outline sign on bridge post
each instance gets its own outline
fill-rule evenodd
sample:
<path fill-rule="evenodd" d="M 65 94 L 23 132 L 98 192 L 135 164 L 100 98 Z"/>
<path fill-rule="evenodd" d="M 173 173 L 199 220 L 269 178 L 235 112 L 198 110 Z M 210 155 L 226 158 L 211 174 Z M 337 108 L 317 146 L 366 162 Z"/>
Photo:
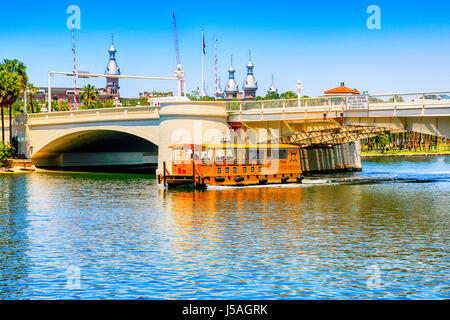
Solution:
<path fill-rule="evenodd" d="M 346 97 L 346 110 L 368 110 L 369 106 L 369 99 L 368 95 L 352 95 L 354 96 L 350 96 Z"/>

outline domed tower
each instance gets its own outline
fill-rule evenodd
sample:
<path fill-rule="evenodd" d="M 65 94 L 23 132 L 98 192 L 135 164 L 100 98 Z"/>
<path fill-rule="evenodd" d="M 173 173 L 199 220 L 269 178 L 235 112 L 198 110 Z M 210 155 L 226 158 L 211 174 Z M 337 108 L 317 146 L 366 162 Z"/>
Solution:
<path fill-rule="evenodd" d="M 233 66 L 232 59 L 231 60 L 231 64 L 229 70 L 228 69 L 229 74 L 229 78 L 226 85 L 225 92 L 225 98 L 228 99 L 236 99 L 239 91 L 238 86 L 235 80 L 235 70 Z"/>
<path fill-rule="evenodd" d="M 272 73 L 272 83 L 271 85 L 267 91 L 268 94 L 272 94 L 277 93 L 277 89 L 274 85 L 274 76 Z"/>
<path fill-rule="evenodd" d="M 115 53 L 117 52 L 114 46 L 113 41 L 108 51 L 110 56 L 108 64 L 106 68 L 105 73 L 107 75 L 120 75 L 120 69 L 116 61 Z M 118 97 L 119 95 L 119 78 L 111 78 L 107 77 L 106 80 L 106 94 Z"/>
<path fill-rule="evenodd" d="M 244 92 L 244 99 L 254 99 L 256 96 L 256 92 L 258 88 L 257 83 L 257 82 L 254 77 L 253 72 L 254 66 L 251 60 L 251 51 L 249 54 L 249 62 L 247 66 L 247 76 L 245 80 L 243 88 Z"/>

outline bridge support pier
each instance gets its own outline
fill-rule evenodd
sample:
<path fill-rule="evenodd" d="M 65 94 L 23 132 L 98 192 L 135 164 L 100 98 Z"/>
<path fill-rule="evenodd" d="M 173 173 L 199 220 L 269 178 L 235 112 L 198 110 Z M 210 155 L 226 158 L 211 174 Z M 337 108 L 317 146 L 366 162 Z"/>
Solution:
<path fill-rule="evenodd" d="M 227 121 L 227 114 L 223 105 L 203 103 L 195 104 L 188 104 L 181 102 L 162 107 L 160 111 L 159 145 L 158 166 L 157 174 L 163 174 L 163 162 L 167 162 L 169 171 L 171 170 L 172 156 L 172 151 L 169 147 L 176 144 L 210 144 L 221 143 L 226 136 L 229 127 Z"/>
<path fill-rule="evenodd" d="M 301 149 L 301 160 L 302 170 L 305 172 L 316 172 L 339 171 L 359 171 L 362 169 L 361 158 L 361 146 L 360 141 L 356 141 L 329 148 Z"/>

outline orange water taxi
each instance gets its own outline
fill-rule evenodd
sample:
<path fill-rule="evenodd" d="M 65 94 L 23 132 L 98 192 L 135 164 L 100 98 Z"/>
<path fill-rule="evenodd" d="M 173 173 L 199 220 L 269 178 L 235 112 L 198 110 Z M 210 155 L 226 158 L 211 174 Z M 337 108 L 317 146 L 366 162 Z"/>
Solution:
<path fill-rule="evenodd" d="M 206 188 L 207 185 L 224 186 L 260 185 L 269 184 L 301 183 L 303 179 L 300 160 L 300 147 L 293 145 L 281 144 L 180 144 L 171 146 L 172 152 L 172 162 L 170 166 L 163 162 L 163 174 L 158 176 L 158 182 L 169 187 L 183 187 Z"/>

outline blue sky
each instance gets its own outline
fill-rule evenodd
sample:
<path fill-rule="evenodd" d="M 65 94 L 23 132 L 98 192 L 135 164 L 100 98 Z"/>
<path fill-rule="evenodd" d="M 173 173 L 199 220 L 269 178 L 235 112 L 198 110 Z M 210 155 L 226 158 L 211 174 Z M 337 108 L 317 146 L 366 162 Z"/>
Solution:
<path fill-rule="evenodd" d="M 271 74 L 275 73 L 275 84 L 279 91 L 292 90 L 299 79 L 304 83 L 304 94 L 316 96 L 344 81 L 348 86 L 372 93 L 400 92 L 434 90 L 450 90 L 450 3 L 446 1 L 375 1 L 302 1 L 173 1 L 42 1 L 10 1 L 3 3 L 0 13 L 0 59 L 17 58 L 27 65 L 31 81 L 40 86 L 47 86 L 47 70 L 69 71 L 73 70 L 72 36 L 66 25 L 66 8 L 73 3 L 81 8 L 81 29 L 76 31 L 77 43 L 77 68 L 95 73 L 103 73 L 108 60 L 107 51 L 114 31 L 118 63 L 124 75 L 171 76 L 176 67 L 173 39 L 172 12 L 176 12 L 181 61 L 186 74 L 188 91 L 196 89 L 201 83 L 201 26 L 204 22 L 206 39 L 205 76 L 208 94 L 214 92 L 214 33 L 218 36 L 219 75 L 224 88 L 231 54 L 236 68 L 236 78 L 240 88 L 244 80 L 249 49 L 251 49 L 260 95 L 264 95 L 271 82 Z M 131 80 L 121 80 L 122 97 L 135 97 L 140 91 L 162 90 L 176 90 L 175 83 Z M 378 5 L 381 10 L 381 30 L 369 30 L 365 24 L 369 16 L 366 11 L 370 5 Z M 68 77 L 58 76 L 53 79 L 54 86 L 70 86 L 74 81 Z M 90 83 L 103 88 L 105 79 L 90 79 Z M 81 80 L 81 86 L 89 80 Z"/>

